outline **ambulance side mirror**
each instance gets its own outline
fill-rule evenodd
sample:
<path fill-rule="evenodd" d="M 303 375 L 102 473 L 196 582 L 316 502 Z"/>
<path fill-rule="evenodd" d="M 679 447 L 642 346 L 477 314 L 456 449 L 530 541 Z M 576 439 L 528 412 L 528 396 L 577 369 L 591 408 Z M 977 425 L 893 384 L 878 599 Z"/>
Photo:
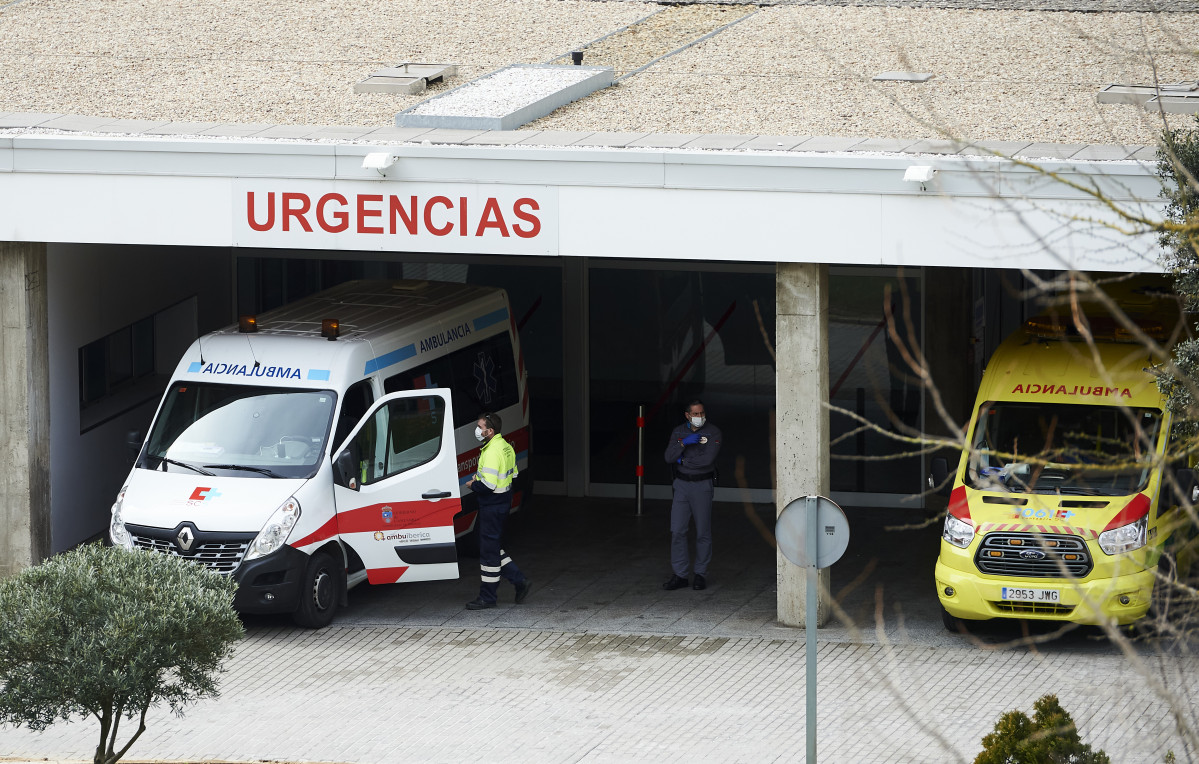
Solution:
<path fill-rule="evenodd" d="M 930 462 L 930 474 L 928 480 L 928 484 L 929 488 L 939 495 L 948 497 L 951 493 L 952 486 L 947 459 L 943 457 L 933 457 Z"/>
<path fill-rule="evenodd" d="M 339 453 L 333 464 L 334 482 L 338 485 L 354 490 L 358 490 L 358 482 L 354 463 L 350 451 L 347 449 Z"/>
<path fill-rule="evenodd" d="M 1170 503 L 1182 505 L 1186 499 L 1193 505 L 1199 502 L 1199 483 L 1194 470 L 1187 468 L 1181 468 L 1175 471 L 1175 477 L 1178 487 L 1178 492 L 1173 498 L 1175 499 Z"/>
<path fill-rule="evenodd" d="M 130 464 L 135 463 L 140 453 L 144 437 L 141 431 L 135 430 L 131 430 L 126 432 L 126 446 L 129 457 Z"/>

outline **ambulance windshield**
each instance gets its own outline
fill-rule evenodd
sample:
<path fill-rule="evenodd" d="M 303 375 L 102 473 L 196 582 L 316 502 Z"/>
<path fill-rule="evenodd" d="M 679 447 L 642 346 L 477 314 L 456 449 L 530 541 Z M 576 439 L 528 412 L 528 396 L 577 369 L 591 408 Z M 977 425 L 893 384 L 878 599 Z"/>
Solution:
<path fill-rule="evenodd" d="M 137 466 L 143 469 L 258 478 L 305 478 L 313 476 L 325 450 L 336 397 L 331 390 L 314 391 L 224 384 L 178 383 L 172 385 Z"/>
<path fill-rule="evenodd" d="M 1069 495 L 1127 495 L 1143 489 L 1147 484 L 1158 443 L 1161 415 L 1158 409 L 1109 406 L 1005 402 L 989 402 L 980 407 L 967 475 L 969 486 L 980 490 Z"/>

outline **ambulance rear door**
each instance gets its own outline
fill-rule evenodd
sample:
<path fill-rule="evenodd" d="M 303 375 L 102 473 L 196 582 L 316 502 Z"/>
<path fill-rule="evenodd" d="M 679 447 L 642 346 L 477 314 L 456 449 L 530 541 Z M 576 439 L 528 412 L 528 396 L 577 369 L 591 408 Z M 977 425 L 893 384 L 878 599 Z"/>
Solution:
<path fill-rule="evenodd" d="M 366 567 L 370 584 L 458 578 L 453 517 L 461 510 L 450 391 L 441 388 L 391 393 L 379 399 L 352 430 L 334 457 L 336 523 L 341 540 L 355 551 Z"/>

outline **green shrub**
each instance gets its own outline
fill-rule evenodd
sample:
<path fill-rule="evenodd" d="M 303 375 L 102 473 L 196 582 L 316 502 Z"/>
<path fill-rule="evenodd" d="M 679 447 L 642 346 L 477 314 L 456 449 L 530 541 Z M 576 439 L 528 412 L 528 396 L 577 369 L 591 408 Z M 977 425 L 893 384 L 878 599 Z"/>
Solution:
<path fill-rule="evenodd" d="M 100 740 L 94 759 L 95 764 L 114 764 L 145 730 L 146 711 L 163 701 L 177 714 L 197 699 L 218 694 L 214 678 L 244 630 L 231 604 L 236 583 L 189 561 L 167 555 L 127 551 L 121 548 L 88 545 L 52 558 L 0 583 L 0 702 L 0 724 L 20 724 L 41 731 L 56 721 L 90 714 L 100 721 Z M 138 728 L 123 748 L 116 749 L 120 720 L 138 718 Z"/>
<path fill-rule="evenodd" d="M 975 764 L 1110 764 L 1110 758 L 1102 751 L 1092 752 L 1091 747 L 1082 743 L 1072 718 L 1060 705 L 1056 696 L 1051 694 L 1039 698 L 1034 705 L 1034 717 L 1030 720 L 1023 712 L 1016 710 L 1004 713 L 994 727 L 994 731 L 983 738 L 984 750 L 975 758 Z"/>

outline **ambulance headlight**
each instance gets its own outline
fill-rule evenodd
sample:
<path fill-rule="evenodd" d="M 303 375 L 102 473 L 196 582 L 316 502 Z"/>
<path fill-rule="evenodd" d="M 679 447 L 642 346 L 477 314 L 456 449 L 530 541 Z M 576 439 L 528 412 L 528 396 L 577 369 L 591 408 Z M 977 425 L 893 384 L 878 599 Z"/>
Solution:
<path fill-rule="evenodd" d="M 1132 551 L 1146 545 L 1147 515 L 1134 522 L 1099 534 L 1098 542 L 1101 548 L 1106 554 L 1111 555 Z"/>
<path fill-rule="evenodd" d="M 128 487 L 123 487 L 118 495 L 116 502 L 112 505 L 109 532 L 110 539 L 114 546 L 119 546 L 129 549 L 133 548 L 132 538 L 125 525 L 121 516 L 121 507 Z"/>
<path fill-rule="evenodd" d="M 959 519 L 951 514 L 947 514 L 943 531 L 943 537 L 946 541 L 959 548 L 964 548 L 968 546 L 974 538 L 975 530 L 974 526 Z"/>
<path fill-rule="evenodd" d="M 299 518 L 301 513 L 298 501 L 293 496 L 275 511 L 251 544 L 249 549 L 244 559 L 248 561 L 269 555 L 283 546 Z"/>

